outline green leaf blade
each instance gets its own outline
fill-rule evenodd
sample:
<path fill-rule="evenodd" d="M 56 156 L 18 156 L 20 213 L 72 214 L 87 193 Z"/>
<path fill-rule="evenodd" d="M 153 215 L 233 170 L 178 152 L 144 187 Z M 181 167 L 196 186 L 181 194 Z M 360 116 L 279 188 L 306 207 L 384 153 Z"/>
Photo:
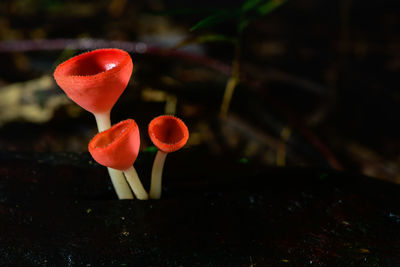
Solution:
<path fill-rule="evenodd" d="M 240 10 L 237 9 L 231 10 L 224 9 L 207 17 L 200 21 L 192 27 L 191 26 L 190 31 L 194 31 L 200 29 L 210 27 L 232 19 L 236 18 Z"/>
<path fill-rule="evenodd" d="M 241 9 L 244 13 L 245 12 L 249 11 L 253 9 L 260 4 L 263 0 L 248 0 L 242 5 Z"/>
<path fill-rule="evenodd" d="M 257 8 L 257 12 L 262 15 L 265 15 L 270 13 L 286 2 L 286 0 L 272 0 L 262 5 Z"/>

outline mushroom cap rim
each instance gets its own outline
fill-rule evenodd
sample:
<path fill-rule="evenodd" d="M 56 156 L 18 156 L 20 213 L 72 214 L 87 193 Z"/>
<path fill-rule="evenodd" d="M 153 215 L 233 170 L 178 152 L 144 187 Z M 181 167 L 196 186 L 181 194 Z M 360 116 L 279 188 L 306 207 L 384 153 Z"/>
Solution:
<path fill-rule="evenodd" d="M 60 63 L 56 68 L 56 69 L 54 73 L 55 76 L 56 72 L 60 72 L 64 65 L 68 64 L 69 63 L 74 60 L 79 60 L 78 57 L 82 57 L 89 54 L 93 54 L 98 53 L 102 51 L 115 51 L 119 52 L 125 56 L 123 58 L 115 67 L 98 72 L 94 74 L 84 75 L 67 75 L 63 74 L 63 76 L 74 78 L 89 78 L 99 76 L 105 73 L 111 73 L 116 71 L 120 68 L 117 68 L 122 65 L 125 61 L 129 60 L 129 54 L 128 52 L 121 49 L 115 48 L 100 48 L 98 49 L 97 49 L 81 53 Z"/>
<path fill-rule="evenodd" d="M 134 126 L 138 127 L 136 122 L 132 119 L 127 119 L 122 121 L 121 121 L 110 128 L 104 131 L 99 133 L 90 141 L 89 145 L 91 149 L 94 149 L 106 152 L 113 146 L 117 143 L 120 142 L 125 135 L 129 134 L 129 129 L 136 127 Z M 93 142 L 98 139 L 101 138 L 102 134 L 103 134 L 112 130 L 114 130 L 112 128 L 116 126 L 123 124 L 127 124 L 127 125 L 122 132 L 111 141 L 111 142 L 104 146 L 93 146 Z"/>
<path fill-rule="evenodd" d="M 149 125 L 150 127 L 151 122 L 161 117 L 165 117 L 172 118 L 180 122 L 180 125 L 183 125 L 185 130 L 184 131 L 185 133 L 181 139 L 175 142 L 171 143 L 167 143 L 162 141 L 158 138 L 154 132 L 148 134 L 162 144 L 168 146 L 173 146 L 178 144 L 182 142 L 182 140 L 185 140 L 184 144 L 180 148 L 176 150 L 171 152 L 165 151 L 164 150 L 159 148 L 156 144 L 153 143 L 159 150 L 165 153 L 171 153 L 176 151 L 182 148 L 186 143 L 189 137 L 188 129 L 185 123 L 179 118 L 173 115 L 161 115 L 152 119 L 152 120 Z"/>

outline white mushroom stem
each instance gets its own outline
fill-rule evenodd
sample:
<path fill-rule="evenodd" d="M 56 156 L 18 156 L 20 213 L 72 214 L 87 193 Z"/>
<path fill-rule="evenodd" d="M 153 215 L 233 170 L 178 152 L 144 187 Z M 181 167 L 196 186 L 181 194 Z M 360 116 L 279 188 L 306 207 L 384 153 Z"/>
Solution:
<path fill-rule="evenodd" d="M 159 199 L 161 198 L 162 186 L 162 176 L 163 168 L 165 161 L 166 157 L 168 153 L 162 152 L 164 151 L 159 150 L 156 155 L 153 165 L 152 172 L 151 180 L 150 197 L 152 199 Z"/>
<path fill-rule="evenodd" d="M 110 176 L 113 186 L 116 192 L 119 199 L 133 199 L 133 195 L 122 172 L 118 170 L 111 168 L 108 167 L 108 172 Z"/>
<path fill-rule="evenodd" d="M 136 171 L 133 167 L 123 171 L 129 184 L 136 197 L 140 200 L 146 200 L 149 198 L 148 194 L 145 190 L 140 180 Z"/>
<path fill-rule="evenodd" d="M 110 168 L 107 168 L 114 188 L 119 199 L 133 199 L 133 195 L 122 172 L 118 170 Z M 105 113 L 100 113 L 94 114 L 99 132 L 105 131 L 111 127 L 110 115 L 109 111 Z"/>
<path fill-rule="evenodd" d="M 95 117 L 99 133 L 100 132 L 102 132 L 110 128 L 111 128 L 110 113 L 111 112 L 106 112 L 104 113 L 97 113 L 93 114 Z"/>

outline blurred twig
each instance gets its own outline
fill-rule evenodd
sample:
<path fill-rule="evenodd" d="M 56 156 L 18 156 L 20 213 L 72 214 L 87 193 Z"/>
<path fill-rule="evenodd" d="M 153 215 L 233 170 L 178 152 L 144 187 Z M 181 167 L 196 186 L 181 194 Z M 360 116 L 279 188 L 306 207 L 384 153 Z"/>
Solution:
<path fill-rule="evenodd" d="M 241 47 L 240 44 L 240 40 L 237 40 L 236 44 L 235 45 L 235 55 L 232 64 L 232 71 L 231 76 L 230 76 L 226 85 L 224 94 L 223 99 L 220 110 L 220 118 L 225 119 L 227 116 L 229 109 L 230 104 L 234 91 L 240 80 L 240 51 Z"/>
<path fill-rule="evenodd" d="M 81 39 L 53 39 L 31 40 L 0 41 L 0 53 L 11 52 L 49 51 L 65 50 L 67 46 L 69 49 L 80 50 L 90 50 L 109 47 L 112 48 L 119 48 L 132 53 L 157 55 L 165 57 L 177 58 L 203 65 L 227 75 L 231 75 L 231 66 L 228 65 L 222 62 L 206 56 L 198 55 L 177 50 L 170 50 L 146 44 L 142 42 L 119 41 L 115 41 L 100 39 L 95 39 L 83 38 Z"/>
<path fill-rule="evenodd" d="M 363 174 L 373 177 L 377 177 L 391 182 L 400 183 L 400 171 L 398 163 L 389 161 L 382 158 L 376 153 L 372 150 L 362 145 L 352 141 L 347 144 L 347 149 L 349 153 L 355 161 L 359 164 Z"/>
<path fill-rule="evenodd" d="M 234 91 L 240 80 L 240 74 L 239 70 L 240 62 L 240 55 L 242 36 L 243 32 L 251 22 L 272 12 L 287 1 L 285 0 L 247 0 L 239 7 L 227 8 L 214 12 L 197 23 L 190 29 L 192 31 L 212 27 L 218 24 L 231 20 L 235 21 L 237 31 L 234 44 L 234 54 L 232 62 L 232 72 L 226 83 L 224 94 L 220 109 L 220 119 L 226 119 Z M 210 39 L 211 42 L 215 41 L 214 39 Z M 221 39 L 215 39 L 217 41 L 221 41 Z"/>

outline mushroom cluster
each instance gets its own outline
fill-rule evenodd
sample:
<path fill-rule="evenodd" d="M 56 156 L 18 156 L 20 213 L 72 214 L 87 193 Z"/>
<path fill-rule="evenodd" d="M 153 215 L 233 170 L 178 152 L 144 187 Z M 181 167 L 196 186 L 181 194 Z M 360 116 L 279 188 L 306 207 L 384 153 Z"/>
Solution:
<path fill-rule="evenodd" d="M 178 150 L 186 144 L 189 136 L 189 131 L 183 121 L 173 116 L 163 115 L 155 118 L 149 123 L 148 132 L 151 140 L 158 150 L 152 169 L 151 179 L 150 194 L 146 192 L 133 165 L 138 155 L 140 146 L 140 135 L 138 126 L 132 118 L 120 122 L 111 127 L 110 112 L 113 107 L 127 86 L 133 71 L 133 64 L 130 55 L 125 51 L 118 49 L 98 49 L 74 57 L 58 65 L 54 73 L 54 78 L 61 89 L 77 104 L 94 115 L 97 123 L 99 133 L 89 142 L 88 149 L 93 158 L 100 164 L 107 167 L 114 188 L 119 199 L 133 199 L 133 193 L 139 200 L 145 200 L 149 198 L 157 199 L 161 198 L 161 191 L 162 173 L 165 160 L 167 154 Z"/>

